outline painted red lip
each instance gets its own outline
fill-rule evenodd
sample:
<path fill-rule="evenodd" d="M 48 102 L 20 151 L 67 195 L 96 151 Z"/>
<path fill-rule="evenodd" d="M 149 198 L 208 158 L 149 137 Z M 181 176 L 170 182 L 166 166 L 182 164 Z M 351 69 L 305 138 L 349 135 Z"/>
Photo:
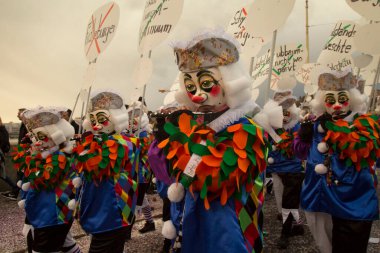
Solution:
<path fill-rule="evenodd" d="M 192 102 L 197 103 L 201 103 L 205 101 L 205 98 L 200 96 L 194 96 L 190 99 L 192 99 Z"/>

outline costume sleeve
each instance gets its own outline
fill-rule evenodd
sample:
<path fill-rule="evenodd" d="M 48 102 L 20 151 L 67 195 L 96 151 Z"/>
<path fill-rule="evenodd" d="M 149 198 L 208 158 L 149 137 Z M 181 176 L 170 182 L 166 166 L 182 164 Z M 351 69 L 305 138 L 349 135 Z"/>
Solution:
<path fill-rule="evenodd" d="M 157 179 L 158 180 L 166 184 L 166 185 L 170 185 L 172 183 L 172 179 L 170 177 L 168 170 L 168 160 L 166 160 L 166 157 L 162 149 L 161 149 L 157 146 L 159 141 L 155 140 L 152 143 L 148 152 L 148 160 L 152 171 Z"/>
<path fill-rule="evenodd" d="M 299 135 L 297 136 L 296 136 L 292 144 L 293 146 L 293 150 L 296 157 L 302 160 L 306 160 L 308 155 L 309 150 L 311 146 L 311 141 L 309 142 L 307 142 L 301 139 Z"/>

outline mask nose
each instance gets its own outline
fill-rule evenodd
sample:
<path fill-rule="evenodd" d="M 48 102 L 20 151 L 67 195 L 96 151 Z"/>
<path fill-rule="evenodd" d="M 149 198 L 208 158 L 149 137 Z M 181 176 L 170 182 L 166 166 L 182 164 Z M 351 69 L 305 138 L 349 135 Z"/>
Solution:
<path fill-rule="evenodd" d="M 339 110 L 343 107 L 339 104 L 337 104 L 333 106 L 333 109 L 335 110 Z"/>
<path fill-rule="evenodd" d="M 192 100 L 192 102 L 196 103 L 200 104 L 198 103 L 203 103 L 206 99 L 206 97 L 202 94 L 198 96 L 196 95 L 191 98 Z"/>
<path fill-rule="evenodd" d="M 97 126 L 96 124 L 93 128 L 93 130 L 98 131 L 102 129 L 102 126 L 97 124 Z"/>

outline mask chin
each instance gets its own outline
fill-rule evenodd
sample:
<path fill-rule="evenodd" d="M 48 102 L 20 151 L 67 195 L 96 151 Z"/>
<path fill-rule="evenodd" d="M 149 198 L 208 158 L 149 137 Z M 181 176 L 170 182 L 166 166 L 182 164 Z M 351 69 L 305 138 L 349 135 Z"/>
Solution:
<path fill-rule="evenodd" d="M 336 111 L 331 114 L 333 120 L 343 119 L 343 118 L 347 117 L 350 113 L 350 111 Z"/>

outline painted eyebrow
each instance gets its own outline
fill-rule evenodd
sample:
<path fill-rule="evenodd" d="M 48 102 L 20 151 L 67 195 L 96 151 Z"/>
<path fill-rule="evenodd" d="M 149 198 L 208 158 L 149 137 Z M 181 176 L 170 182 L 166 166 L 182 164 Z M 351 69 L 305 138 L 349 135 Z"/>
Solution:
<path fill-rule="evenodd" d="M 96 115 L 96 116 L 103 115 L 107 116 L 108 115 L 104 112 L 98 112 Z"/>
<path fill-rule="evenodd" d="M 347 97 L 347 93 L 344 91 L 340 91 L 342 92 L 338 92 L 338 95 L 346 95 Z"/>
<path fill-rule="evenodd" d="M 185 77 L 191 79 L 191 76 L 189 74 L 185 73 L 184 76 Z"/>
<path fill-rule="evenodd" d="M 202 70 L 200 71 L 195 75 L 198 77 L 199 77 L 204 74 L 214 74 L 210 71 L 206 70 Z"/>

